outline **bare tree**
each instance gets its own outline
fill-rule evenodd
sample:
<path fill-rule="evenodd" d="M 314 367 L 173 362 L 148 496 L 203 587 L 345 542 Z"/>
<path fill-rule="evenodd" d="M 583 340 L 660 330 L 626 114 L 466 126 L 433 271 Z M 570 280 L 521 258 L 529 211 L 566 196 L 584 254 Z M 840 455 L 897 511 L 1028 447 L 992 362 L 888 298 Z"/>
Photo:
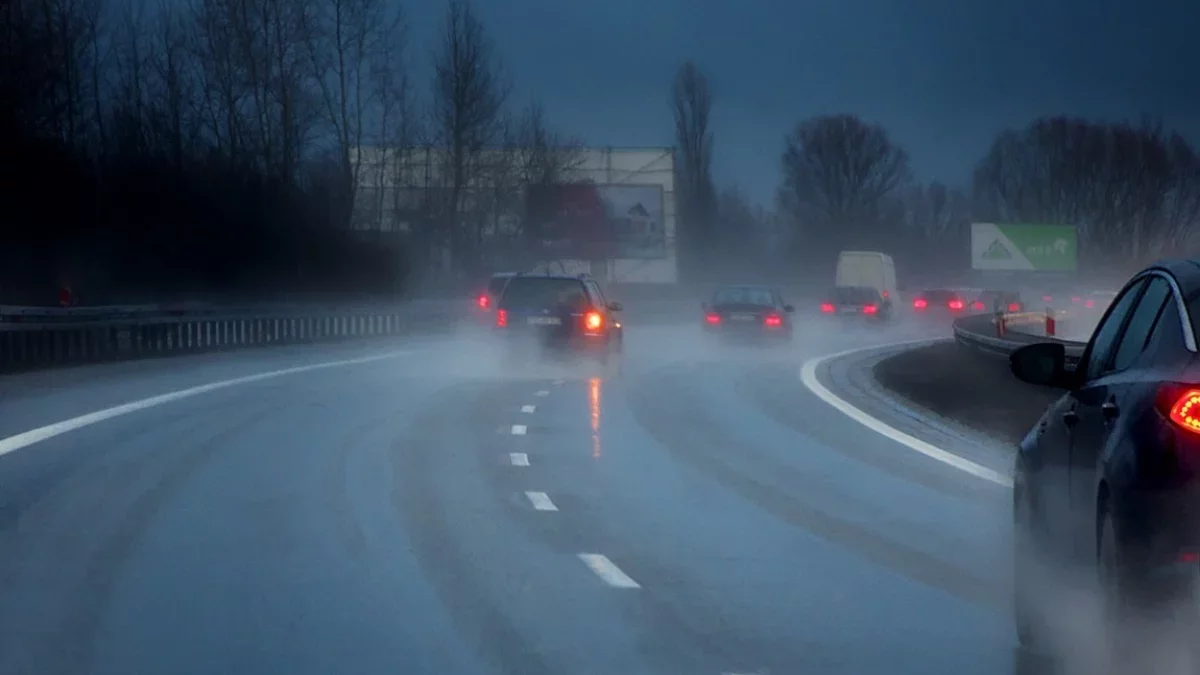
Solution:
<path fill-rule="evenodd" d="M 705 270 L 707 253 L 712 244 L 712 228 L 717 209 L 717 198 L 711 175 L 713 135 L 709 127 L 712 104 L 712 95 L 707 78 L 693 61 L 687 61 L 676 73 L 671 92 L 671 105 L 675 128 L 675 136 L 679 154 L 676 166 L 680 181 L 677 190 L 680 220 L 683 225 L 683 240 L 698 269 Z"/>
<path fill-rule="evenodd" d="M 480 161 L 486 148 L 493 147 L 501 140 L 504 107 L 510 88 L 482 24 L 466 0 L 450 0 L 444 20 L 440 44 L 436 54 L 433 83 L 432 128 L 435 141 L 445 153 L 444 173 L 449 190 L 447 212 L 443 214 L 443 233 L 459 265 L 470 264 L 472 256 L 476 255 L 483 236 L 483 224 L 478 224 L 468 232 L 462 221 L 469 192 L 480 171 Z"/>
<path fill-rule="evenodd" d="M 908 154 L 892 142 L 883 127 L 866 124 L 856 116 L 844 114 L 813 118 L 800 123 L 787 139 L 782 157 L 783 182 L 778 197 L 781 210 L 788 214 L 807 241 L 839 246 L 857 242 L 865 245 L 879 236 L 880 216 L 887 197 L 909 180 Z"/>

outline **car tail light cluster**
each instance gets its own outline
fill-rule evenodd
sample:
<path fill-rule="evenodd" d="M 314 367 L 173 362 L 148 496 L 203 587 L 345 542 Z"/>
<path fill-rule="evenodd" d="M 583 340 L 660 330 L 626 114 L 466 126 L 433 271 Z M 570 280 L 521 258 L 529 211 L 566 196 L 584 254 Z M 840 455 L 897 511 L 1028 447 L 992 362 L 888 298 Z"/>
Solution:
<path fill-rule="evenodd" d="M 486 294 L 481 294 L 477 299 L 477 304 L 480 309 L 488 309 L 490 305 L 490 297 Z"/>
<path fill-rule="evenodd" d="M 877 314 L 878 310 L 877 306 L 873 304 L 868 304 L 861 309 L 864 314 L 872 315 Z"/>
<path fill-rule="evenodd" d="M 918 310 L 923 310 L 927 308 L 928 302 L 923 298 L 918 298 L 913 301 L 913 307 Z"/>
<path fill-rule="evenodd" d="M 778 315 L 772 314 L 765 317 L 764 324 L 768 327 L 778 327 L 782 325 L 782 318 Z"/>
<path fill-rule="evenodd" d="M 1021 305 L 1018 303 L 1010 303 L 1008 306 L 1008 312 L 1021 312 Z"/>
<path fill-rule="evenodd" d="M 835 310 L 835 306 L 831 303 L 822 303 L 820 306 L 820 311 L 824 313 L 833 313 Z"/>
<path fill-rule="evenodd" d="M 1159 392 L 1157 403 L 1158 409 L 1174 424 L 1193 433 L 1200 434 L 1200 389 L 1192 385 L 1173 385 L 1165 385 Z"/>
<path fill-rule="evenodd" d="M 1094 308 L 1095 304 L 1094 300 L 1089 299 L 1084 303 L 1086 308 L 1090 309 Z"/>
<path fill-rule="evenodd" d="M 499 309 L 496 313 L 496 327 L 506 327 L 508 323 L 507 316 L 507 310 Z"/>
<path fill-rule="evenodd" d="M 975 301 L 972 306 L 973 310 L 977 311 L 981 311 L 985 309 L 985 304 L 981 301 Z"/>
<path fill-rule="evenodd" d="M 706 323 L 711 325 L 715 325 L 720 323 L 721 319 L 719 315 L 715 313 L 707 313 L 705 316 Z"/>
<path fill-rule="evenodd" d="M 603 315 L 595 311 L 588 311 L 584 317 L 584 323 L 585 329 L 592 332 L 601 330 L 604 323 L 604 319 Z"/>
<path fill-rule="evenodd" d="M 964 302 L 961 300 L 955 299 L 948 302 L 948 306 L 950 310 L 958 311 L 964 309 Z"/>

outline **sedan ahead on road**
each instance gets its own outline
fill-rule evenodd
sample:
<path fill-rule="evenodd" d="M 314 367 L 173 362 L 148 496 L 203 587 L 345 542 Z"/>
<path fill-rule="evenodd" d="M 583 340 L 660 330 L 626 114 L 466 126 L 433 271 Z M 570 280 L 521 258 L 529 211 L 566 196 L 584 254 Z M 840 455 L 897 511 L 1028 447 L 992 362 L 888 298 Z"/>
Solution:
<path fill-rule="evenodd" d="M 1045 648 L 1054 629 L 1080 617 L 1062 615 L 1055 579 L 1079 578 L 1078 569 L 1092 570 L 1099 582 L 1100 617 L 1106 630 L 1100 642 L 1111 654 L 1124 657 L 1151 649 L 1145 640 L 1164 632 L 1133 630 L 1147 619 L 1175 611 L 1170 628 L 1185 627 L 1184 651 L 1195 651 L 1200 583 L 1200 359 L 1197 354 L 1197 299 L 1200 295 L 1200 261 L 1159 263 L 1137 275 L 1117 294 L 1073 367 L 1062 344 L 1041 343 L 1025 347 L 1010 355 L 1012 372 L 1023 381 L 1066 390 L 1020 444 L 1014 476 L 1016 626 L 1023 644 Z M 1067 613 L 1081 611 L 1076 604 Z"/>
<path fill-rule="evenodd" d="M 890 318 L 890 305 L 885 303 L 878 290 L 869 287 L 843 286 L 834 288 L 821 305 L 821 312 L 828 316 L 850 321 L 865 322 L 878 322 Z"/>
<path fill-rule="evenodd" d="M 751 285 L 732 285 L 717 288 L 708 302 L 701 304 L 704 314 L 702 327 L 706 333 L 732 339 L 768 340 L 784 342 L 792 340 L 793 323 L 790 315 L 794 312 L 794 307 L 786 303 L 778 291 L 770 287 Z"/>

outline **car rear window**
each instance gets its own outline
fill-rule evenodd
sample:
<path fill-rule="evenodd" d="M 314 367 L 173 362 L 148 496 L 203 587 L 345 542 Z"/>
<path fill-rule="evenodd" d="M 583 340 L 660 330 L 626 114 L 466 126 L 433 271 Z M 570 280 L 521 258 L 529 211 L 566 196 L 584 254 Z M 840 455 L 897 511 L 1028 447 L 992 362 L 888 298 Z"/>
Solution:
<path fill-rule="evenodd" d="M 554 308 L 570 296 L 569 302 L 573 305 L 583 306 L 589 301 L 584 283 L 576 279 L 545 277 L 515 277 L 507 283 L 500 304 L 509 309 Z"/>
<path fill-rule="evenodd" d="M 737 287 L 718 289 L 714 294 L 712 302 L 715 305 L 748 304 L 749 305 L 770 306 L 774 305 L 774 299 L 770 290 L 761 288 Z"/>
<path fill-rule="evenodd" d="M 498 277 L 492 277 L 488 283 L 487 290 L 491 294 L 496 295 L 502 292 L 507 284 L 511 279 L 513 277 L 507 276 L 500 276 Z"/>
<path fill-rule="evenodd" d="M 922 293 L 922 297 L 928 301 L 934 303 L 943 303 L 959 298 L 959 294 L 953 291 L 940 289 L 928 290 Z"/>
<path fill-rule="evenodd" d="M 835 303 L 844 304 L 868 304 L 876 302 L 880 299 L 876 290 L 868 287 L 837 287 L 832 294 L 832 298 Z"/>

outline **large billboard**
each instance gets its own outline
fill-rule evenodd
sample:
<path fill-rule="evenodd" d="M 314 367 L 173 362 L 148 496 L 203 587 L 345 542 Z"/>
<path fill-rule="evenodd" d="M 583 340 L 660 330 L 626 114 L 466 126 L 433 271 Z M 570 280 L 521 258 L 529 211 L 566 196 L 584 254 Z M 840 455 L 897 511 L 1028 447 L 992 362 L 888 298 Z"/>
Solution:
<path fill-rule="evenodd" d="M 526 196 L 526 231 L 530 238 L 540 243 L 547 254 L 554 257 L 590 259 L 658 259 L 667 257 L 668 253 L 664 213 L 664 188 L 660 185 L 642 185 L 580 183 L 538 186 L 530 186 Z"/>
<path fill-rule="evenodd" d="M 1075 226 L 1031 224 L 1007 224 L 973 223 L 971 231 L 971 251 L 972 269 L 980 270 L 1075 272 L 1077 264 L 1077 232 Z"/>

